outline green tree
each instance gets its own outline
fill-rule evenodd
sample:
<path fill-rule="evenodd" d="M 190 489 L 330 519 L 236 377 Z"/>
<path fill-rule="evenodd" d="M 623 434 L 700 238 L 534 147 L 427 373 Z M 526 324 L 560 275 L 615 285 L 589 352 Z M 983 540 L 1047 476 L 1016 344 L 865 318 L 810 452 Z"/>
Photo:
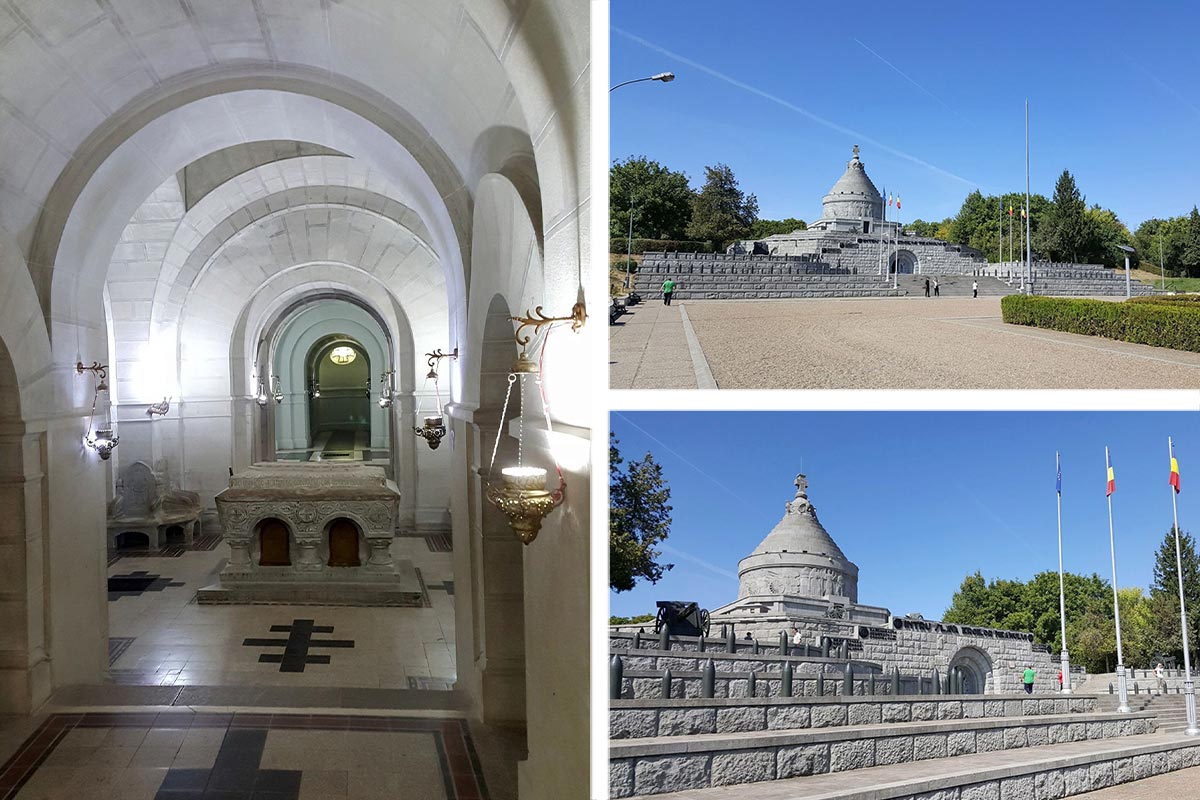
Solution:
<path fill-rule="evenodd" d="M 1160 246 L 1162 267 L 1167 276 L 1184 276 L 1189 274 L 1184 262 L 1188 228 L 1188 216 L 1179 216 L 1166 219 L 1153 218 L 1142 223 L 1133 234 L 1134 243 L 1141 268 L 1155 272 L 1160 272 Z"/>
<path fill-rule="evenodd" d="M 626 625 L 653 622 L 656 618 L 656 614 L 645 614 L 628 617 L 616 616 L 610 616 L 610 625 Z"/>
<path fill-rule="evenodd" d="M 1128 229 L 1113 211 L 1095 205 L 1085 212 L 1088 238 L 1080 255 L 1086 263 L 1099 263 L 1111 268 L 1123 267 L 1125 253 L 1120 249 L 1119 245 L 1135 246 L 1134 240 Z M 1137 263 L 1138 255 L 1131 255 L 1131 263 Z"/>
<path fill-rule="evenodd" d="M 808 225 L 802 220 L 791 218 L 779 220 L 769 220 L 761 219 L 755 220 L 750 229 L 749 238 L 762 239 L 772 235 L 781 234 L 787 234 L 797 230 L 806 230 Z"/>
<path fill-rule="evenodd" d="M 1154 619 L 1158 649 L 1164 654 L 1172 654 L 1182 658 L 1182 636 L 1180 628 L 1179 585 L 1174 530 L 1173 526 L 1166 533 L 1156 553 L 1150 594 L 1155 610 Z M 1180 531 L 1179 562 L 1182 566 L 1184 602 L 1188 612 L 1188 642 L 1192 652 L 1196 650 L 1200 628 L 1200 558 L 1197 553 L 1195 539 L 1190 534 Z"/>
<path fill-rule="evenodd" d="M 638 238 L 667 239 L 683 239 L 692 213 L 693 194 L 686 174 L 673 171 L 643 156 L 630 156 L 624 161 L 615 161 L 610 169 L 610 238 L 622 238 L 628 236 L 631 207 L 633 214 L 633 237 Z"/>
<path fill-rule="evenodd" d="M 742 192 L 732 171 L 726 164 L 705 167 L 706 181 L 693 203 L 691 220 L 687 228 L 687 236 L 692 239 L 711 242 L 719 253 L 727 242 L 747 237 L 758 214 L 757 197 Z"/>
<path fill-rule="evenodd" d="M 1184 235 L 1182 258 L 1183 268 L 1187 275 L 1194 276 L 1200 275 L 1200 211 L 1194 206 L 1187 219 Z"/>
<path fill-rule="evenodd" d="M 671 522 L 670 489 L 662 474 L 662 469 L 648 452 L 642 460 L 632 462 L 624 469 L 616 437 L 610 432 L 609 460 L 610 464 L 610 587 L 617 592 L 631 590 L 640 578 L 655 583 L 674 565 L 660 563 L 661 552 L 655 547 L 669 536 Z"/>
<path fill-rule="evenodd" d="M 1085 253 L 1092 235 L 1091 223 L 1086 213 L 1086 202 L 1069 171 L 1064 169 L 1056 183 L 1053 199 L 1047 216 L 1034 239 L 1034 246 L 1052 261 L 1080 262 L 1080 255 Z"/>

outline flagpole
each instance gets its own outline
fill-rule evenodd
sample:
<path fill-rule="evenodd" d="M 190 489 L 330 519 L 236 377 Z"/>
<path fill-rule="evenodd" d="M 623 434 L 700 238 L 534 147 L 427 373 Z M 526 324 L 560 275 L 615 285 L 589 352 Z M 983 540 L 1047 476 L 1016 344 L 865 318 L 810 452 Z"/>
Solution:
<path fill-rule="evenodd" d="M 886 201 L 883 197 L 887 195 L 885 187 L 881 199 L 882 223 L 879 229 L 878 241 L 877 260 L 878 274 L 883 278 L 883 252 L 884 232 L 886 225 Z"/>
<path fill-rule="evenodd" d="M 898 250 L 899 210 L 899 201 L 897 197 L 897 214 L 895 222 L 896 226 L 892 238 L 894 245 L 892 249 L 896 254 L 896 260 L 893 273 L 893 290 L 898 288 L 899 265 Z M 889 261 L 891 260 L 889 255 Z"/>
<path fill-rule="evenodd" d="M 1110 552 L 1112 563 L 1112 580 L 1117 651 L 1117 662 L 1116 669 L 1118 681 L 1119 700 L 1118 713 L 1131 713 L 1128 701 L 1128 696 L 1122 646 L 1117 585 L 1117 576 L 1115 562 L 1115 542 L 1113 530 L 1113 523 L 1111 493 L 1108 493 L 1107 498 L 1110 535 Z M 1106 468 L 1111 469 L 1109 450 L 1106 445 Z"/>
<path fill-rule="evenodd" d="M 1029 165 L 1029 108 L 1028 99 L 1026 99 L 1025 108 L 1026 156 L 1026 180 L 1027 184 L 1026 191 L 1026 270 L 1031 284 L 1031 267 L 1032 263 L 1031 252 L 1030 221 L 1031 214 L 1029 207 L 1030 188 Z M 1028 288 L 1032 293 L 1032 285 Z"/>
<path fill-rule="evenodd" d="M 1060 656 L 1063 679 L 1061 691 L 1065 694 L 1071 694 L 1072 690 L 1070 674 L 1070 665 L 1066 634 L 1065 615 L 1065 596 L 1063 566 L 1062 546 L 1061 507 L 1061 471 L 1060 454 L 1056 451 L 1057 487 L 1056 495 L 1057 499 L 1058 545 L 1060 592 L 1060 613 L 1062 644 Z"/>
<path fill-rule="evenodd" d="M 1181 613 L 1181 629 L 1183 640 L 1183 652 L 1185 671 L 1185 681 L 1184 685 L 1187 723 L 1185 733 L 1194 736 L 1200 734 L 1200 729 L 1197 725 L 1194 685 L 1190 667 L 1190 654 L 1188 640 L 1188 629 L 1184 599 L 1181 559 L 1181 551 L 1177 507 L 1177 489 L 1172 485 L 1171 492 L 1173 512 L 1175 545 L 1177 560 L 1177 574 Z M 1173 452 L 1173 440 L 1169 436 L 1169 451 L 1173 472 L 1176 470 Z"/>

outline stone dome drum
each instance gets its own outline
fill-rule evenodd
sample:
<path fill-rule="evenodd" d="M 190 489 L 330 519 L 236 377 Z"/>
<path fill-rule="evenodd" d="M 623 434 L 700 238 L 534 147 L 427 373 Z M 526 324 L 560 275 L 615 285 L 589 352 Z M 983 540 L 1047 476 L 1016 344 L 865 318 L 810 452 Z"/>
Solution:
<path fill-rule="evenodd" d="M 784 516 L 750 554 L 739 562 L 739 599 L 757 596 L 786 596 L 857 602 L 858 567 L 848 559 L 820 522 L 806 492 L 808 482 L 805 475 L 799 474 L 795 482 L 797 489 L 794 499 L 787 504 Z"/>
<path fill-rule="evenodd" d="M 883 216 L 883 198 L 866 173 L 864 164 L 859 158 L 859 147 L 854 145 L 852 158 L 847 164 L 846 171 L 823 198 L 822 219 L 869 219 L 880 220 Z"/>

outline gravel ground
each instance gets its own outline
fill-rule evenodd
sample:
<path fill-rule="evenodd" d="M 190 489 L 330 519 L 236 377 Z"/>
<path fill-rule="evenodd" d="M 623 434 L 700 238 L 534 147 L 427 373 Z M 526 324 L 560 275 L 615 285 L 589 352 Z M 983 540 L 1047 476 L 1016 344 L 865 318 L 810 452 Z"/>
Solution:
<path fill-rule="evenodd" d="M 719 388 L 742 389 L 1191 389 L 1200 387 L 1200 354 L 1003 324 L 998 297 L 969 298 L 912 298 L 686 302 L 687 312 Z M 614 388 L 689 388 L 637 384 L 652 375 L 644 364 L 635 381 L 613 381 Z M 652 334 L 643 340 L 649 350 L 655 345 Z"/>

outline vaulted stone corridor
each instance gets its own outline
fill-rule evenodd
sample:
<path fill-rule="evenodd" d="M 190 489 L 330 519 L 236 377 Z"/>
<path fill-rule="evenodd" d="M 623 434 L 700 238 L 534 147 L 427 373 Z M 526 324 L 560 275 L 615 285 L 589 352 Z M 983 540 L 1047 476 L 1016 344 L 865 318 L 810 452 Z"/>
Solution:
<path fill-rule="evenodd" d="M 589 282 L 589 6 L 582 2 L 474 0 L 433 4 L 404 0 L 252 0 L 0 0 L 0 493 L 5 505 L 0 540 L 0 797 L 194 797 L 262 780 L 282 797 L 584 798 L 588 781 L 588 540 L 594 324 L 540 326 L 529 347 L 549 414 L 527 393 L 502 411 L 518 347 L 513 319 L 540 305 L 549 316 L 568 317 Z M 517 462 L 557 475 L 567 488 L 527 545 L 486 495 Z M 54 772 L 120 738 L 139 750 L 104 774 Z M 36 770 L 9 759 L 36 727 L 67 732 Z M 311 770 L 347 727 L 376 758 Z M 230 766 L 233 751 L 258 753 L 252 768 Z M 77 715 L 99 706 L 120 711 L 109 719 Z M 223 505 L 249 495 L 257 505 Z"/>

